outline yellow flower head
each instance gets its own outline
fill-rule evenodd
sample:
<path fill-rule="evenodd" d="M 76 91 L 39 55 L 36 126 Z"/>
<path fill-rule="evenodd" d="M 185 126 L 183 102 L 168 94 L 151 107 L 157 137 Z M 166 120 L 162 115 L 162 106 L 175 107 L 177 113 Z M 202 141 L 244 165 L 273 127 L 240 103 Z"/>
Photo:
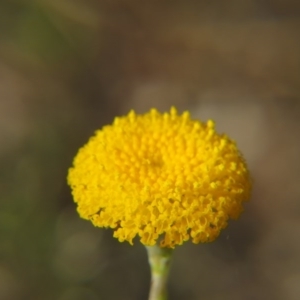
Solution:
<path fill-rule="evenodd" d="M 137 115 L 133 110 L 125 117 L 115 118 L 114 123 L 99 130 L 78 153 L 74 160 L 74 166 L 69 170 L 68 179 L 75 201 L 78 205 L 77 210 L 82 218 L 91 220 L 95 226 L 114 228 L 114 235 L 120 242 L 127 240 L 132 244 L 132 240 L 137 234 L 144 245 L 153 245 L 160 241 L 160 247 L 173 247 L 181 244 L 191 238 L 194 243 L 213 241 L 226 226 L 229 218 L 236 219 L 242 211 L 242 202 L 249 199 L 251 183 L 245 162 L 234 142 L 225 135 L 216 134 L 213 121 L 209 120 L 206 124 L 191 119 L 188 111 L 179 116 L 175 108 L 171 108 L 170 113 L 159 113 L 155 108 L 143 115 Z"/>

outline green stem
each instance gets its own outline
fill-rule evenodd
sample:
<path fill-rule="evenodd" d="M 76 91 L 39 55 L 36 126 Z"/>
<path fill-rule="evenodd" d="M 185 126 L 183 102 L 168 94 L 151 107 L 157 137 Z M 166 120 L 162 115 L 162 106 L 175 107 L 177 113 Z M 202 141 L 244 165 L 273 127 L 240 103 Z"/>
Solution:
<path fill-rule="evenodd" d="M 154 246 L 146 246 L 151 272 L 151 285 L 150 289 L 149 300 L 167 300 L 166 285 L 168 275 L 169 271 L 172 249 L 166 248 L 161 248 L 156 245 Z"/>

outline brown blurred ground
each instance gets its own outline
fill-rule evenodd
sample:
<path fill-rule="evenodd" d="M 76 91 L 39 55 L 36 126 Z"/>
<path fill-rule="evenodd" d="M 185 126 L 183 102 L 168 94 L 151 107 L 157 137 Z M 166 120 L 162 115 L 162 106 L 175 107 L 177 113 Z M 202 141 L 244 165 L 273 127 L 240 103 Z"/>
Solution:
<path fill-rule="evenodd" d="M 169 285 L 170 299 L 250 300 L 254 299 L 295 300 L 300 299 L 300 133 L 300 5 L 298 1 L 235 1 L 153 1 L 114 0 L 64 1 L 38 0 L 34 1 L 2 0 L 0 4 L 0 161 L 1 168 L 0 253 L 0 300 L 42 300 L 147 299 L 149 276 L 145 250 L 136 242 L 134 247 L 116 242 L 109 231 L 93 228 L 91 224 L 78 218 L 65 179 L 67 171 L 77 150 L 95 130 L 132 108 L 142 113 L 152 107 L 164 110 L 175 104 L 180 111 L 189 109 L 195 118 L 216 120 L 218 130 L 232 136 L 240 146 L 251 168 L 255 184 L 252 201 L 247 204 L 244 214 L 238 222 L 233 221 L 216 242 L 206 245 L 193 245 L 188 243 L 176 249 Z"/>

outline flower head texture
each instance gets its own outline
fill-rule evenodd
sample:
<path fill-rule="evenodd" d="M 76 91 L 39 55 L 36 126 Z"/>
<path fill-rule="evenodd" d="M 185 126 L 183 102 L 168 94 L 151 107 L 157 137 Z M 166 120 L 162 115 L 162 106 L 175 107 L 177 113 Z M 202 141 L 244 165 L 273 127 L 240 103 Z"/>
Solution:
<path fill-rule="evenodd" d="M 188 112 L 179 115 L 174 107 L 167 113 L 161 113 L 154 109 L 144 115 L 138 115 L 132 110 L 127 116 L 115 118 L 113 124 L 101 128 L 79 151 L 74 160 L 73 166 L 69 171 L 68 180 L 80 216 L 91 221 L 95 226 L 114 228 L 114 238 L 132 243 L 133 238 L 138 235 L 142 243 L 150 246 L 159 243 L 161 247 L 173 248 L 190 239 L 195 243 L 212 242 L 226 226 L 230 218 L 237 219 L 243 210 L 242 203 L 250 198 L 251 182 L 246 164 L 235 143 L 225 135 L 216 133 L 213 121 L 203 122 L 192 120 Z"/>

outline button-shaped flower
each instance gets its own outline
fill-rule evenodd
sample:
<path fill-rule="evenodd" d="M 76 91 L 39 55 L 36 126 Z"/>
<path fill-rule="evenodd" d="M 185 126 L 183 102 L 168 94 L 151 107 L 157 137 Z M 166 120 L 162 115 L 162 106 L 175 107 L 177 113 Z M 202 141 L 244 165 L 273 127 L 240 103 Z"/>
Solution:
<path fill-rule="evenodd" d="M 246 164 L 235 143 L 225 135 L 216 133 L 214 123 L 210 120 L 206 123 L 191 119 L 188 111 L 179 116 L 175 108 L 171 108 L 170 112 L 161 114 L 155 108 L 143 115 L 138 115 L 132 110 L 127 116 L 115 118 L 113 124 L 103 127 L 79 151 L 75 158 L 73 167 L 69 170 L 68 179 L 80 216 L 91 221 L 96 226 L 113 228 L 115 237 L 122 241 L 132 241 L 137 234 L 144 245 L 153 245 L 159 242 L 161 247 L 173 247 L 181 244 L 191 238 L 194 243 L 212 242 L 226 226 L 230 218 L 236 219 L 243 210 L 242 203 L 250 198 L 251 182 Z"/>

